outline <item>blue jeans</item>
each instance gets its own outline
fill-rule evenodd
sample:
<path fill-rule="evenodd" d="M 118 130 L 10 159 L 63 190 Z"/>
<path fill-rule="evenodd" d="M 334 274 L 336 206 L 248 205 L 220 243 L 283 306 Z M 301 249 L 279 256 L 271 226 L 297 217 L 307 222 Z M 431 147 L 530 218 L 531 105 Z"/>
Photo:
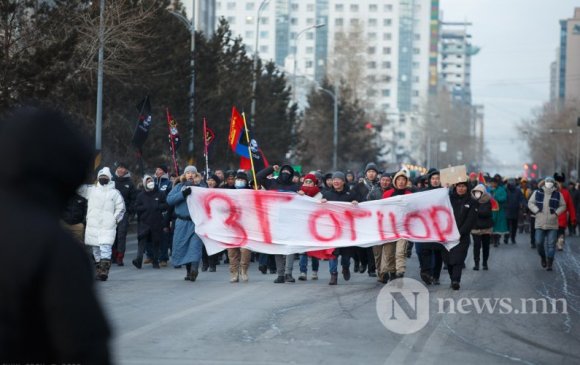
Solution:
<path fill-rule="evenodd" d="M 550 230 L 536 229 L 535 232 L 535 241 L 539 255 L 543 257 L 547 257 L 553 259 L 555 255 L 555 246 L 557 238 L 557 234 L 558 230 L 554 229 Z"/>
<path fill-rule="evenodd" d="M 301 254 L 299 264 L 301 273 L 307 273 L 308 259 L 308 255 L 306 254 Z M 319 261 L 317 258 L 313 257 L 311 258 L 312 262 L 312 270 L 316 272 L 318 271 L 319 265 Z"/>
<path fill-rule="evenodd" d="M 333 259 L 329 260 L 329 270 L 331 274 L 337 274 L 338 272 L 338 258 Z M 348 254 L 340 254 L 341 258 L 341 266 L 343 266 L 343 268 L 349 268 L 350 266 L 350 255 Z"/>

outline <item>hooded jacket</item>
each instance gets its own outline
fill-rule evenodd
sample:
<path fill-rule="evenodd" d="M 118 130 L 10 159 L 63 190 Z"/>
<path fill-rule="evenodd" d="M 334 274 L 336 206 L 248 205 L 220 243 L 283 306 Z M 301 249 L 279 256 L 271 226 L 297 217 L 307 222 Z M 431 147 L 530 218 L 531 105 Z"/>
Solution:
<path fill-rule="evenodd" d="M 87 219 L 85 235 L 85 244 L 93 246 L 108 245 L 112 245 L 115 240 L 117 224 L 122 220 L 125 213 L 125 206 L 124 201 L 120 193 L 115 187 L 115 183 L 109 179 L 109 183 L 103 186 L 98 183 L 90 186 L 85 185 L 78 189 L 78 193 L 87 199 L 88 203 L 87 214 Z M 98 172 L 97 177 L 105 175 L 111 179 L 112 176 L 107 166 Z"/>
<path fill-rule="evenodd" d="M 471 196 L 469 190 L 465 195 L 461 196 L 457 194 L 456 189 L 452 189 L 450 193 L 450 201 L 453 208 L 454 217 L 460 234 L 462 238 L 469 234 L 473 228 L 476 222 L 478 214 L 477 207 L 478 203 Z"/>
<path fill-rule="evenodd" d="M 295 172 L 291 165 L 282 165 L 280 168 L 280 172 L 287 168 L 290 172 L 290 174 L 280 174 L 277 178 L 273 179 L 268 179 L 267 176 L 271 175 L 274 171 L 273 166 L 269 166 L 262 170 L 257 173 L 256 178 L 260 185 L 261 185 L 267 190 L 271 190 L 285 192 L 297 192 L 300 188 L 299 184 L 294 184 L 292 181 Z M 284 175 L 288 175 L 287 177 Z"/>
<path fill-rule="evenodd" d="M 476 235 L 491 234 L 493 230 L 493 224 L 494 226 L 491 200 L 491 196 L 487 192 L 485 186 L 481 184 L 477 184 L 471 192 L 472 199 L 476 200 L 478 203 L 478 207 L 477 218 L 471 233 Z M 479 199 L 475 199 L 474 192 L 478 191 L 482 193 L 481 197 Z"/>
<path fill-rule="evenodd" d="M 86 177 L 91 167 L 93 158 L 90 146 L 61 114 L 29 107 L 13 112 L 0 120 L 0 213 L 1 250 L 0 261 L 0 363 L 47 363 L 110 364 L 108 342 L 110 335 L 108 324 L 94 292 L 94 278 L 91 265 L 84 250 L 59 221 L 62 210 Z"/>
<path fill-rule="evenodd" d="M 556 182 L 553 187 L 549 189 L 545 186 L 545 181 L 543 180 L 538 185 L 538 190 L 533 192 L 528 202 L 528 207 L 533 214 L 535 214 L 535 228 L 545 230 L 558 230 L 558 216 L 566 211 L 566 204 L 562 195 L 559 191 L 559 186 Z M 553 195 L 559 199 L 558 208 L 552 212 L 550 206 L 550 201 Z M 542 209 L 540 210 L 536 201 L 536 197 L 539 193 L 540 189 L 543 193 L 543 198 Z"/>
<path fill-rule="evenodd" d="M 148 191 L 145 186 L 147 179 L 152 179 L 150 175 L 145 175 L 143 182 L 144 190 L 138 194 L 135 206 L 135 209 L 138 216 L 138 233 L 139 237 L 153 231 L 161 236 L 161 231 L 164 225 L 164 221 L 163 212 L 167 210 L 168 204 L 166 203 L 165 194 L 154 187 L 153 190 Z"/>
<path fill-rule="evenodd" d="M 392 188 L 388 190 L 386 190 L 383 194 L 383 199 L 393 197 L 393 196 L 411 194 L 412 192 L 407 186 L 403 189 L 397 189 L 395 184 L 398 177 L 403 176 L 408 180 L 407 176 L 404 171 L 400 171 L 398 172 L 397 172 L 392 180 Z"/>

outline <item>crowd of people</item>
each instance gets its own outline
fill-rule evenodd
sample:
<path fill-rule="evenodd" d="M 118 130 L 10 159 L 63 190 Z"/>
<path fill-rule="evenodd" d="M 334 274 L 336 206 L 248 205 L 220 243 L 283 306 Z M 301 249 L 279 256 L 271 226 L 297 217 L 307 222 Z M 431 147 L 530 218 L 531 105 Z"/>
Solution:
<path fill-rule="evenodd" d="M 506 244 L 515 244 L 518 233 L 528 235 L 531 248 L 537 249 L 543 269 L 552 270 L 556 250 L 562 250 L 567 232 L 575 235 L 576 219 L 575 212 L 580 204 L 580 191 L 573 182 L 566 185 L 564 173 L 538 181 L 472 173 L 462 181 L 442 188 L 438 169 L 433 168 L 419 177 L 411 178 L 409 171 L 384 172 L 371 161 L 358 176 L 353 171 L 325 173 L 316 170 L 302 176 L 290 165 L 274 165 L 257 172 L 254 182 L 249 172 L 217 169 L 206 177 L 193 166 L 186 166 L 181 176 L 169 176 L 167 165 L 158 165 L 153 175 L 145 175 L 137 187 L 124 163 L 117 164 L 114 174 L 106 167 L 98 171 L 96 184 L 81 187 L 70 202 L 63 219 L 80 240 L 91 246 L 98 280 L 107 280 L 111 264 L 123 266 L 129 220 L 136 216 L 137 223 L 138 253 L 131 263 L 139 270 L 146 263 L 157 269 L 169 266 L 186 269 L 185 280 L 196 282 L 200 271 L 215 272 L 218 265 L 229 264 L 231 282 L 248 282 L 250 262 L 256 262 L 261 274 L 277 274 L 274 283 L 292 283 L 296 281 L 293 275 L 295 260 L 299 260 L 299 281 L 307 281 L 310 258 L 311 280 L 318 280 L 319 259 L 306 253 L 291 255 L 270 255 L 252 252 L 245 248 L 230 248 L 221 253 L 208 256 L 202 241 L 197 235 L 186 201 L 193 185 L 213 189 L 253 189 L 256 183 L 260 189 L 307 195 L 322 202 L 340 201 L 354 204 L 435 189 L 448 188 L 455 220 L 461 236 L 459 245 L 448 251 L 440 242 L 412 242 L 402 239 L 368 248 L 355 247 L 337 248 L 328 258 L 331 285 L 337 285 L 339 276 L 338 265 L 340 259 L 342 278 L 347 282 L 351 277 L 351 262 L 355 273 L 366 273 L 382 284 L 405 276 L 407 259 L 412 258 L 413 248 L 420 263 L 420 278 L 428 285 L 439 285 L 442 269 L 449 273 L 451 289 L 458 290 L 469 249 L 473 241 L 473 270 L 489 270 L 490 248 Z M 84 236 L 81 225 L 86 221 Z"/>

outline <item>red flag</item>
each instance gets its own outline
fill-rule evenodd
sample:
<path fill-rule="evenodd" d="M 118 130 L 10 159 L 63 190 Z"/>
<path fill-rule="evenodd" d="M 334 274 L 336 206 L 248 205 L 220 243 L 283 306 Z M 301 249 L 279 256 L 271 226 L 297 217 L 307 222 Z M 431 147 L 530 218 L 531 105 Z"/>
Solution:
<path fill-rule="evenodd" d="M 482 172 L 479 172 L 478 177 L 478 182 L 485 185 L 485 179 Z"/>
<path fill-rule="evenodd" d="M 336 258 L 333 253 L 335 249 L 336 248 L 328 248 L 330 249 L 310 251 L 306 254 L 311 257 L 317 258 L 321 260 L 325 260 L 334 259 Z"/>
<path fill-rule="evenodd" d="M 238 146 L 242 132 L 244 128 L 244 122 L 240 114 L 234 106 L 232 109 L 232 114 L 230 123 L 229 144 L 233 152 L 237 152 Z"/>

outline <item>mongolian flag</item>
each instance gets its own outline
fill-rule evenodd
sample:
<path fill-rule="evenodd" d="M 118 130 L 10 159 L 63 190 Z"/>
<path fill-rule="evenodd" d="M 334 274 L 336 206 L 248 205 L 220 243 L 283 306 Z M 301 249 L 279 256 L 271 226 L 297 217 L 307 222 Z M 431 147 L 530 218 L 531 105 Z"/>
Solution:
<path fill-rule="evenodd" d="M 230 123 L 229 145 L 233 152 L 234 152 L 241 157 L 240 165 L 240 169 L 251 170 L 251 165 L 246 133 L 244 126 L 244 121 L 242 116 L 234 106 L 232 109 L 232 115 Z M 265 157 L 256 140 L 250 135 L 250 144 L 255 171 L 259 171 L 264 168 L 269 166 L 269 164 Z"/>
<path fill-rule="evenodd" d="M 132 144 L 139 150 L 141 150 L 148 136 L 152 121 L 151 110 L 151 105 L 150 100 L 148 95 L 136 106 L 139 113 L 138 123 L 133 135 L 132 140 Z"/>
<path fill-rule="evenodd" d="M 255 171 L 257 172 L 269 166 L 269 164 L 260 147 L 259 146 L 257 141 L 250 135 L 250 149 L 252 153 L 252 157 L 254 165 Z M 245 154 L 240 154 L 241 158 L 240 163 L 240 169 L 247 170 L 251 170 L 251 163 L 249 157 L 248 147 L 244 137 L 244 141 L 240 141 L 239 146 L 244 146 L 241 148 L 245 148 Z M 245 135 L 245 130 L 243 132 Z"/>
<path fill-rule="evenodd" d="M 243 138 L 245 138 L 243 131 L 244 129 L 244 122 L 242 117 L 235 107 L 232 108 L 232 115 L 230 123 L 230 131 L 228 140 L 231 150 L 239 155 L 241 153 L 240 149 L 244 147 L 239 147 L 239 141 Z M 247 144 L 245 150 L 245 155 L 248 156 Z"/>

